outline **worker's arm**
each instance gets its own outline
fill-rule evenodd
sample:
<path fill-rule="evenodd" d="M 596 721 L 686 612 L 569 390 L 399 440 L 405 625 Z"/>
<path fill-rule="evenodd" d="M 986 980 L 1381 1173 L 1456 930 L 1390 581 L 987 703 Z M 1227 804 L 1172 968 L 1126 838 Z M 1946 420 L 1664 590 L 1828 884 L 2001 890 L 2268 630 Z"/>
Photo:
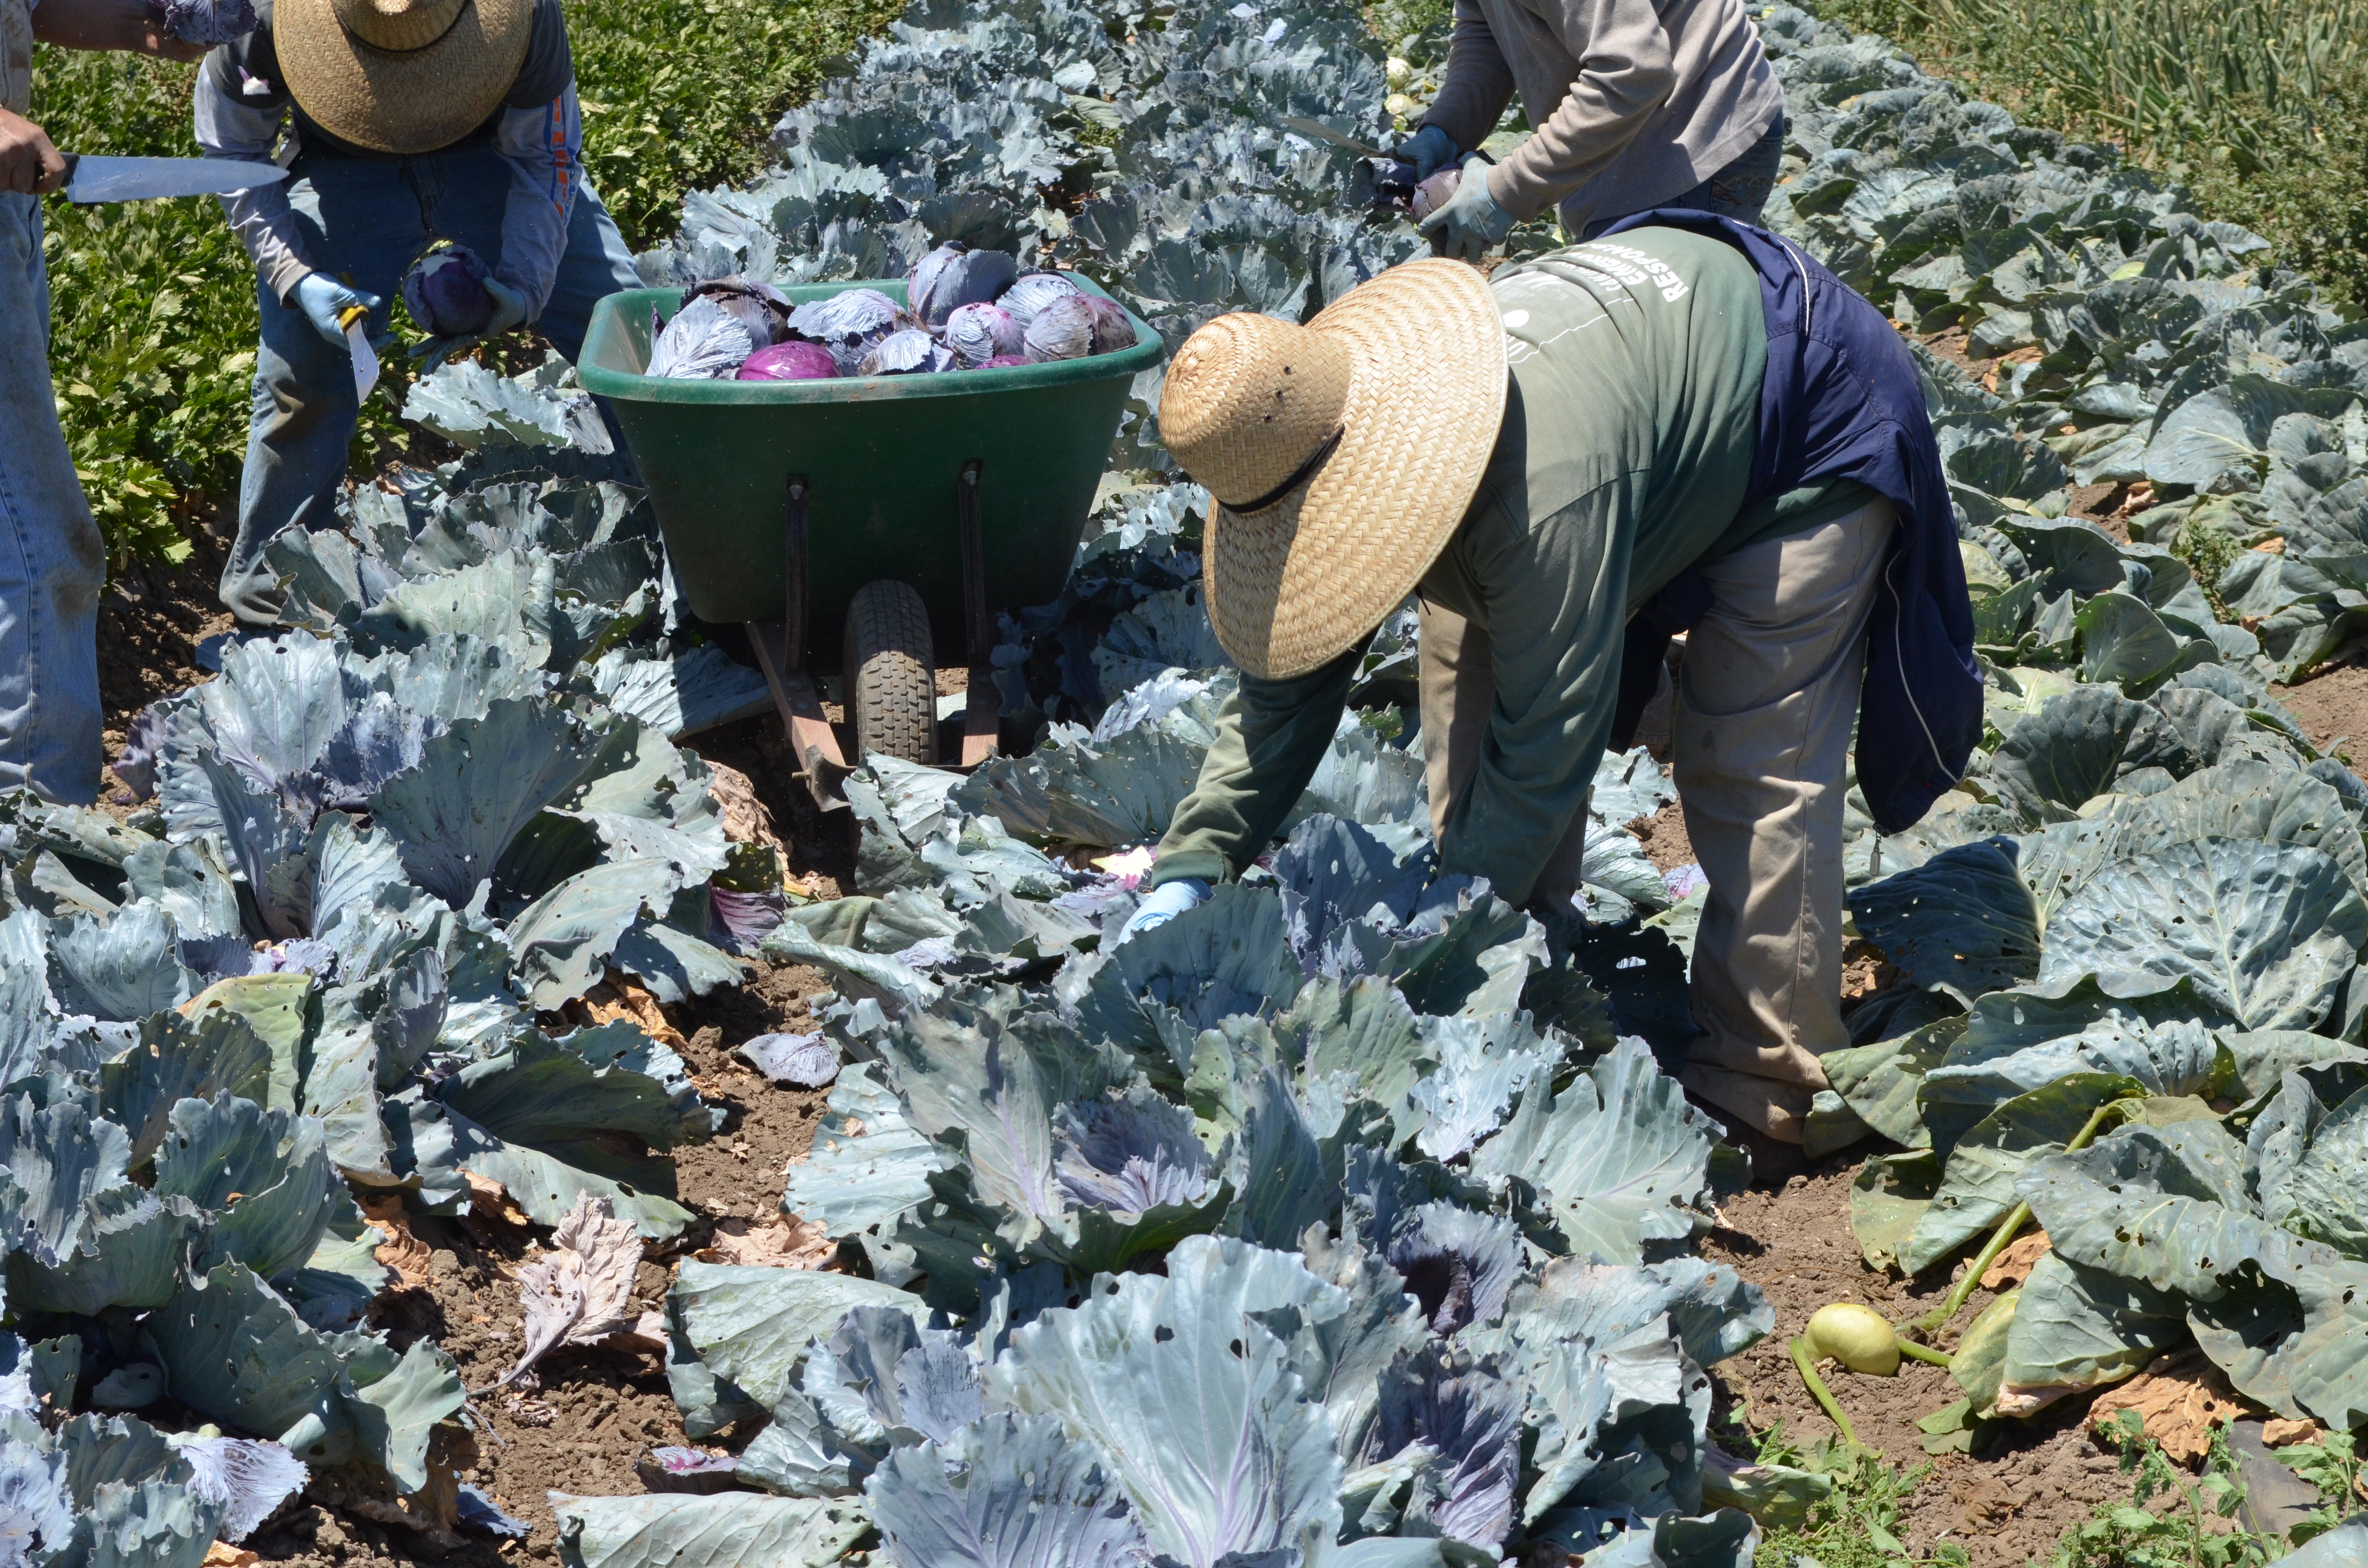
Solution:
<path fill-rule="evenodd" d="M 1212 882 L 1234 880 L 1266 849 L 1320 765 L 1337 729 L 1367 641 L 1361 637 L 1347 653 L 1318 670 L 1292 680 L 1267 680 L 1244 675 L 1236 691 L 1220 708 L 1216 733 L 1191 794 L 1180 806 L 1160 845 L 1150 881 L 1154 886 L 1186 878 Z"/>
<path fill-rule="evenodd" d="M 1475 773 L 1446 824 L 1440 869 L 1486 877 L 1500 897 L 1526 903 L 1539 874 L 1586 801 L 1613 718 L 1626 609 L 1635 485 L 1623 478 L 1598 487 L 1547 518 L 1516 522 L 1496 507 L 1474 520 L 1460 540 L 1463 567 L 1486 604 L 1496 695 Z"/>
<path fill-rule="evenodd" d="M 1534 217 L 1586 185 L 1622 154 L 1677 85 L 1672 47 L 1653 0 L 1555 0 L 1546 12 L 1570 53 L 1579 62 L 1579 75 L 1535 133 L 1488 173 L 1490 195 L 1519 221 Z"/>
<path fill-rule="evenodd" d="M 1463 152 L 1476 150 L 1494 131 L 1515 90 L 1515 80 L 1477 0 L 1456 0 L 1449 61 L 1440 90 L 1425 115 L 1422 125 L 1439 127 Z"/>
<path fill-rule="evenodd" d="M 557 270 L 565 251 L 568 226 L 581 179 L 582 126 L 575 87 L 571 85 L 554 99 L 533 108 L 505 110 L 496 131 L 496 144 L 510 167 L 510 182 L 503 224 L 501 256 L 495 276 L 524 297 L 529 323 L 538 318 L 554 287 Z"/>
<path fill-rule="evenodd" d="M 31 16 L 34 38 L 42 42 L 69 50 L 128 51 L 184 62 L 199 59 L 205 51 L 204 45 L 189 44 L 167 36 L 149 17 L 141 0 L 38 0 Z"/>
<path fill-rule="evenodd" d="M 253 95 L 244 91 L 249 79 L 226 45 L 212 51 L 199 67 L 194 93 L 195 138 L 206 156 L 250 162 L 271 163 L 285 114 L 286 97 L 270 83 L 256 82 L 266 90 Z M 232 193 L 219 199 L 231 226 L 248 253 L 265 287 L 283 304 L 291 302 L 297 286 L 313 269 L 302 255 L 301 233 L 283 180 Z"/>

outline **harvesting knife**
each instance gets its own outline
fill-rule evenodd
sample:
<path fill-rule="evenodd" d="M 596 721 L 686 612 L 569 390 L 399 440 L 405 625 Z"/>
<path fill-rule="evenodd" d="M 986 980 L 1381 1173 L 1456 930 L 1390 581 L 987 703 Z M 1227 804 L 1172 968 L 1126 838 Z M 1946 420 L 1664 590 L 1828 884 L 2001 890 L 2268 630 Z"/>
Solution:
<path fill-rule="evenodd" d="M 131 157 L 66 154 L 68 179 L 63 193 L 75 204 L 91 204 L 164 198 L 228 193 L 286 179 L 288 171 L 275 165 L 211 158 Z"/>
<path fill-rule="evenodd" d="M 1277 115 L 1276 121 L 1289 130 L 1349 150 L 1368 158 L 1385 159 L 1393 155 L 1379 148 L 1353 138 L 1319 120 L 1293 115 Z"/>

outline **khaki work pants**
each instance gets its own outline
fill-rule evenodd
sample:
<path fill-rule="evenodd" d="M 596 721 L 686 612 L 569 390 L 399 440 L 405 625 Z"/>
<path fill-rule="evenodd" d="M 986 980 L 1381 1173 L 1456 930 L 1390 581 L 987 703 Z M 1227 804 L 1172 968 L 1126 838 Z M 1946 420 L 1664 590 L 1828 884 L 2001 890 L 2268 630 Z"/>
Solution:
<path fill-rule="evenodd" d="M 1710 883 L 1691 964 L 1691 1004 L 1701 1034 L 1681 1080 L 1695 1096 L 1779 1140 L 1798 1143 L 1812 1096 L 1827 1083 L 1818 1058 L 1849 1043 L 1839 1014 L 1843 902 L 1842 832 L 1850 753 L 1861 684 L 1865 632 L 1895 520 L 1889 502 L 1883 501 L 1798 535 L 1750 546 L 1701 569 L 1715 597 L 1712 611 L 1689 635 L 1673 709 L 1673 768 L 1691 843 Z M 1441 831 L 1454 799 L 1474 772 L 1494 696 L 1488 635 L 1451 612 L 1423 606 L 1419 690 L 1434 831 Z M 1540 876 L 1535 900 L 1558 903 L 1577 890 L 1587 821 L 1582 812 Z"/>

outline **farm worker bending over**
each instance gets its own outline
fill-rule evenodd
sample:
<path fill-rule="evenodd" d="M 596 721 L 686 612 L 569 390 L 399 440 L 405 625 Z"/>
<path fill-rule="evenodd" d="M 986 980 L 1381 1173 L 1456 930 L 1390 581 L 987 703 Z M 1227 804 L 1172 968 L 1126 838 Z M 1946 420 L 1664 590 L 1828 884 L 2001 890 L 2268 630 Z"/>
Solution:
<path fill-rule="evenodd" d="M 49 799 L 85 804 L 96 799 L 103 759 L 95 615 L 106 567 L 104 546 L 62 434 L 49 368 L 50 300 L 42 244 L 40 197 L 66 184 L 66 161 L 30 114 L 32 51 L 36 40 L 69 49 L 118 50 L 189 60 L 200 51 L 162 35 L 133 0 L 0 0 L 0 788 L 30 787 Z"/>
<path fill-rule="evenodd" d="M 1654 208 L 1688 208 L 1756 222 L 1781 166 L 1784 127 L 1782 93 L 1740 0 L 1456 0 L 1450 57 L 1442 86 L 1413 138 L 1400 151 L 1425 178 L 1440 166 L 1463 164 L 1454 197 L 1421 224 L 1440 253 L 1474 259 L 1506 238 L 1513 225 L 1557 205 L 1567 234 L 1588 239 L 1616 219 Z M 1517 85 L 1534 134 L 1493 167 L 1473 151 L 1490 134 Z"/>
<path fill-rule="evenodd" d="M 1700 1096 L 1777 1138 L 1797 1142 L 1825 1052 L 1849 1043 L 1839 1015 L 1843 812 L 1854 716 L 1860 716 L 1857 779 L 1883 832 L 1902 831 L 1955 782 L 1981 730 L 1981 685 L 1952 512 L 1911 358 L 1884 317 L 1792 245 L 1726 219 L 1671 210 L 1495 275 L 1440 258 L 1406 264 L 1353 290 L 1303 328 L 1251 313 L 1221 316 L 1187 339 L 1169 368 L 1160 406 L 1162 439 L 1214 499 L 1204 555 L 1204 597 L 1220 642 L 1244 671 L 1196 783 L 1164 837 L 1130 937 L 1193 907 L 1266 849 L 1326 753 L 1372 631 L 1412 592 L 1486 632 L 1495 659 L 1474 669 L 1421 646 L 1421 730 L 1440 872 L 1485 877 L 1500 898 L 1568 913 L 1578 882 L 1590 781 L 1622 707 L 1642 707 L 1668 631 L 1691 626 L 1674 719 L 1674 769 L 1692 844 L 1711 883 L 1691 970 L 1698 1040 L 1683 1081 Z"/>
<path fill-rule="evenodd" d="M 236 540 L 220 582 L 222 600 L 247 627 L 273 624 L 283 601 L 264 547 L 285 526 L 329 527 L 359 411 L 343 312 L 360 305 L 378 332 L 405 269 L 438 238 L 460 241 L 487 261 L 496 313 L 478 337 L 438 340 L 429 364 L 495 335 L 530 324 L 572 360 L 598 299 L 638 282 L 626 246 L 581 171 L 581 131 L 567 32 L 559 0 L 264 0 L 258 29 L 207 57 L 195 92 L 196 137 L 211 156 L 268 159 L 284 123 L 292 118 L 291 179 L 223 199 L 229 218 L 258 268 L 261 336 Z"/>

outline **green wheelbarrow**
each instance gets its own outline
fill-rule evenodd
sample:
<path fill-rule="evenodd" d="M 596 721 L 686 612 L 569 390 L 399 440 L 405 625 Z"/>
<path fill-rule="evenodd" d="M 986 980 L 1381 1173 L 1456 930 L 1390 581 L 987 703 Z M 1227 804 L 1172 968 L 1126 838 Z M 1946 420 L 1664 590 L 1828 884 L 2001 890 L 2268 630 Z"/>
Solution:
<path fill-rule="evenodd" d="M 653 504 L 676 574 L 693 615 L 713 623 L 744 622 L 810 790 L 828 808 L 849 765 L 814 687 L 813 647 L 839 631 L 846 713 L 857 758 L 872 750 L 919 763 L 937 763 L 936 648 L 960 645 L 968 669 L 961 765 L 972 767 L 993 753 L 1000 722 L 989 667 L 996 611 L 1051 601 L 1065 582 L 1135 375 L 1160 363 L 1162 342 L 1138 319 L 1134 347 L 1087 358 L 985 370 L 787 382 L 649 378 L 653 310 L 669 319 L 681 290 L 624 290 L 597 304 L 577 368 L 583 385 L 610 402 Z M 905 301 L 902 279 L 786 287 L 794 304 L 860 286 Z"/>

